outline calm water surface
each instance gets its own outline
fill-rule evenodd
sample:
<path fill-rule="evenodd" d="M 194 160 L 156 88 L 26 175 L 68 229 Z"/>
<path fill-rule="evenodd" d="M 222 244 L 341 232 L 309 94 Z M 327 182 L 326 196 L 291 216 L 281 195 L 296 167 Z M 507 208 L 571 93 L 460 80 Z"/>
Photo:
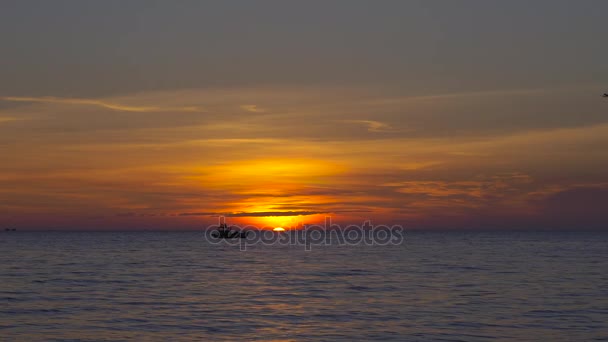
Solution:
<path fill-rule="evenodd" d="M 486 341 L 494 340 L 543 341 L 588 341 L 608 338 L 608 234 L 594 233 L 409 233 L 401 246 L 313 246 L 312 251 L 296 246 L 253 246 L 243 253 L 237 246 L 213 245 L 204 241 L 202 233 L 133 233 L 1 232 L 0 240 L 0 340 L 258 340 L 295 341 L 305 340 Z"/>

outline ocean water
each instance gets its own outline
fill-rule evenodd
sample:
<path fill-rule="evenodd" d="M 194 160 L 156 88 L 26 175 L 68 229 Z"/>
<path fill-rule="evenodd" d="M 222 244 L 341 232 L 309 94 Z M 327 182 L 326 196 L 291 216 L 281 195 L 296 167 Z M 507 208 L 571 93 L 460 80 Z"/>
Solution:
<path fill-rule="evenodd" d="M 406 233 L 404 244 L 383 246 L 313 246 L 309 252 L 301 246 L 255 245 L 242 252 L 238 246 L 210 244 L 200 232 L 99 232 L 0 232 L 0 341 L 79 340 L 186 340 L 354 341 L 377 340 L 412 341 L 588 341 L 608 339 L 608 233 L 506 233 Z"/>

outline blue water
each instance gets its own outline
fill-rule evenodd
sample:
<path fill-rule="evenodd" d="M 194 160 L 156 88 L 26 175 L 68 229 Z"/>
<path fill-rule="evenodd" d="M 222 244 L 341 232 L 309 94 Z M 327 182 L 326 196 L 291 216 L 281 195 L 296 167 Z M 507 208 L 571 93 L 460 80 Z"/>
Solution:
<path fill-rule="evenodd" d="M 237 246 L 213 245 L 204 240 L 201 233 L 137 233 L 1 232 L 0 240 L 0 340 L 206 340 L 343 341 L 366 340 L 423 341 L 488 341 L 493 340 L 542 341 L 590 341 L 608 337 L 608 233 L 407 233 L 404 244 L 395 246 L 314 246 L 310 252 L 299 246 L 254 246 L 243 252 Z"/>

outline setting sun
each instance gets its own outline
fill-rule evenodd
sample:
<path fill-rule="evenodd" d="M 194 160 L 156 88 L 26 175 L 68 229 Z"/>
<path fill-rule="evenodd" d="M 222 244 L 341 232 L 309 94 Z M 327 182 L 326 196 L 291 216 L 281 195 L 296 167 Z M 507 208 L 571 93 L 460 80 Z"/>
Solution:
<path fill-rule="evenodd" d="M 281 227 L 277 227 L 273 229 L 273 231 L 278 232 L 284 232 L 285 230 L 285 229 Z"/>

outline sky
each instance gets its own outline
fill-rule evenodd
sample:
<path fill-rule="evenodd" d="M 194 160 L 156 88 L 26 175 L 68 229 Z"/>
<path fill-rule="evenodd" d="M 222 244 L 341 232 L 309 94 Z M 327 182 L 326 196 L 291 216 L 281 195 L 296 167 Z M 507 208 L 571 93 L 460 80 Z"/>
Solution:
<path fill-rule="evenodd" d="M 224 216 L 232 223 L 274 227 L 321 222 L 329 215 L 338 223 L 400 224 L 412 229 L 608 229 L 608 100 L 600 95 L 608 91 L 607 1 L 354 1 L 64 1 L 3 0 L 0 5 L 0 225 L 22 229 L 199 229 Z"/>

